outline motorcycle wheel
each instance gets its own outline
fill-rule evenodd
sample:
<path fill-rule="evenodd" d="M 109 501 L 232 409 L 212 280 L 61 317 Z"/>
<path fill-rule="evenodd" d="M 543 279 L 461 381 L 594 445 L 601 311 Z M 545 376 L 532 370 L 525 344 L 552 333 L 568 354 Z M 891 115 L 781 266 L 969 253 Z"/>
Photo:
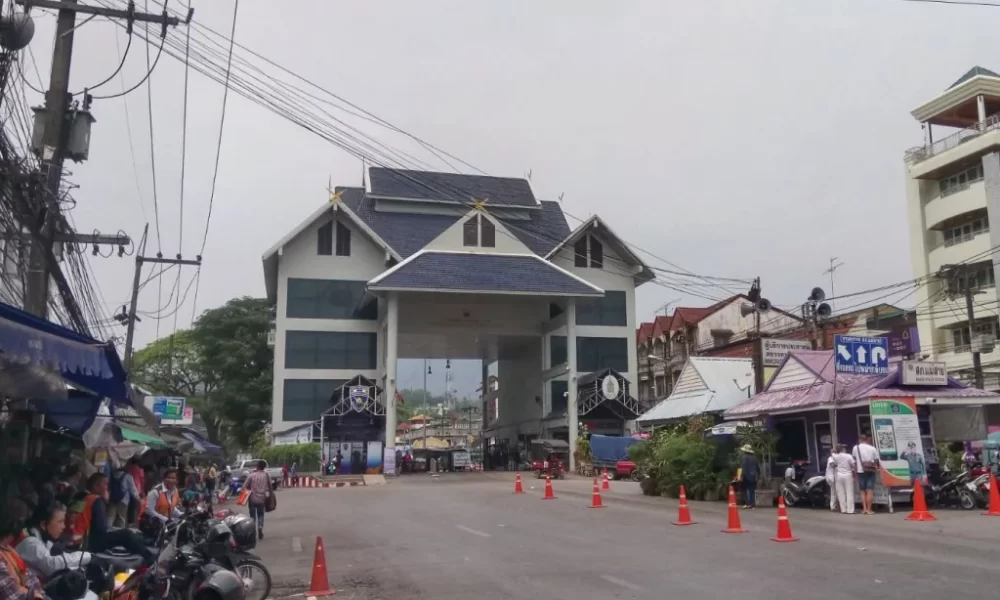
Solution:
<path fill-rule="evenodd" d="M 970 491 L 966 490 L 961 490 L 959 493 L 959 504 L 962 509 L 967 510 L 971 510 L 975 509 L 977 504 L 976 499 Z"/>
<path fill-rule="evenodd" d="M 630 480 L 634 482 L 640 482 L 642 479 L 641 473 L 638 469 L 634 469 L 631 474 L 630 476 Z"/>
<path fill-rule="evenodd" d="M 795 502 L 794 496 L 791 493 L 786 487 L 781 490 L 781 495 L 785 502 L 786 506 L 794 506 Z"/>
<path fill-rule="evenodd" d="M 247 593 L 246 600 L 263 600 L 269 597 L 272 586 L 272 582 L 270 574 L 265 565 L 258 561 L 250 559 L 239 561 L 235 566 L 235 571 L 239 577 L 243 580 Z M 263 582 L 259 582 L 253 575 L 254 570 L 258 571 L 263 577 Z"/>

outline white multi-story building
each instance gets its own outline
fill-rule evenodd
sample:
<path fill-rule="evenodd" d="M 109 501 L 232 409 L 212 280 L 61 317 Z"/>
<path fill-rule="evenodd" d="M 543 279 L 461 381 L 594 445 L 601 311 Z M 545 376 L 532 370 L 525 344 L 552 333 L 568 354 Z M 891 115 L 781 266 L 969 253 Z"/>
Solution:
<path fill-rule="evenodd" d="M 571 231 L 558 202 L 537 201 L 527 180 L 370 168 L 363 188 L 339 188 L 331 199 L 263 255 L 267 296 L 275 305 L 273 431 L 282 432 L 317 420 L 324 412 L 324 441 L 331 427 L 355 428 L 338 438 L 363 437 L 370 442 L 376 427 L 386 448 L 395 445 L 396 363 L 399 358 L 482 359 L 484 390 L 491 370 L 502 382 L 494 406 L 484 407 L 486 437 L 513 443 L 531 436 L 557 435 L 575 444 L 575 435 L 569 435 L 582 420 L 597 428 L 613 429 L 638 415 L 629 387 L 636 381 L 635 287 L 654 277 L 646 265 L 596 216 Z M 370 388 L 372 403 L 360 398 Z M 357 395 L 348 397 L 347 388 L 357 388 Z"/>
<path fill-rule="evenodd" d="M 945 273 L 918 290 L 918 320 L 922 352 L 947 362 L 953 373 L 968 377 L 972 362 L 971 348 L 976 337 L 996 339 L 998 332 L 998 294 L 996 284 L 996 249 L 1000 244 L 1000 232 L 989 225 L 1000 221 L 1000 74 L 976 66 L 939 95 L 916 108 L 912 113 L 924 129 L 925 145 L 908 150 L 905 156 L 907 201 L 910 229 L 911 260 L 917 279 Z M 1000 361 L 999 347 L 981 355 L 985 371 L 995 370 Z M 974 291 L 974 321 L 970 329 L 965 296 L 968 287 Z M 997 387 L 997 380 L 987 377 L 987 388 Z"/>

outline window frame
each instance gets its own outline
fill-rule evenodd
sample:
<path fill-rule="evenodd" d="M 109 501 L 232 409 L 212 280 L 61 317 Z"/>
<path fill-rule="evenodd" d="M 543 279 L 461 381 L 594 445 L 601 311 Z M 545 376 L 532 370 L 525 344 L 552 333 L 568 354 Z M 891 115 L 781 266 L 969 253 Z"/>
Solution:
<path fill-rule="evenodd" d="M 317 228 L 317 255 L 322 256 L 332 256 L 334 248 L 333 220 L 330 220 Z"/>
<path fill-rule="evenodd" d="M 495 248 L 497 232 L 496 226 L 491 219 L 482 215 L 479 215 L 480 219 L 480 246 L 486 248 Z M 489 232 L 489 237 L 488 239 L 487 232 Z"/>
<path fill-rule="evenodd" d="M 289 278 L 286 285 L 285 296 L 285 318 L 377 321 L 377 302 L 371 301 L 364 303 L 367 292 L 365 280 L 348 280 L 304 278 Z M 339 299 L 349 292 L 356 301 L 352 307 L 333 301 Z M 309 285 L 311 293 L 306 294 L 303 286 Z"/>
<path fill-rule="evenodd" d="M 362 371 L 377 369 L 377 332 L 357 332 L 290 330 L 285 332 L 285 353 L 283 367 L 287 369 L 316 370 L 339 370 Z"/>
<path fill-rule="evenodd" d="M 629 366 L 629 338 L 613 336 L 578 336 L 576 340 L 577 348 L 577 373 L 599 372 L 609 368 L 620 373 L 627 373 Z M 606 352 L 606 346 L 598 346 L 598 351 L 595 355 L 593 344 L 606 344 L 611 341 L 620 346 L 612 353 Z M 595 363 L 585 362 L 596 357 Z"/>
<path fill-rule="evenodd" d="M 479 247 L 479 219 L 480 215 L 476 214 L 463 222 L 463 247 Z"/>
<path fill-rule="evenodd" d="M 604 249 L 603 244 L 592 235 L 588 235 L 589 255 L 589 268 L 603 269 L 604 259 Z"/>
<path fill-rule="evenodd" d="M 578 268 L 587 268 L 589 263 L 588 252 L 588 236 L 585 235 L 575 242 L 573 247 L 574 255 L 574 266 Z"/>
<path fill-rule="evenodd" d="M 622 327 L 627 326 L 628 312 L 627 292 L 616 290 L 605 291 L 604 297 L 597 298 L 577 299 L 576 325 L 595 326 Z M 614 298 L 614 303 L 608 302 Z M 620 297 L 620 306 L 617 302 Z M 619 317 L 620 308 L 620 319 L 615 317 Z"/>
<path fill-rule="evenodd" d="M 334 255 L 342 257 L 347 257 L 351 256 L 352 230 L 339 220 L 336 220 L 336 235 L 334 243 Z"/>
<path fill-rule="evenodd" d="M 333 394 L 350 380 L 332 379 L 287 378 L 282 381 L 282 421 L 314 421 L 333 404 Z M 314 416 L 307 418 L 293 418 L 305 413 L 304 406 L 296 407 L 299 412 L 292 414 L 289 410 L 289 388 L 299 384 L 310 384 L 313 388 L 311 396 L 312 408 L 306 412 Z M 329 398 L 324 400 L 321 393 L 321 386 L 332 385 Z M 297 403 L 305 398 L 295 397 Z"/>

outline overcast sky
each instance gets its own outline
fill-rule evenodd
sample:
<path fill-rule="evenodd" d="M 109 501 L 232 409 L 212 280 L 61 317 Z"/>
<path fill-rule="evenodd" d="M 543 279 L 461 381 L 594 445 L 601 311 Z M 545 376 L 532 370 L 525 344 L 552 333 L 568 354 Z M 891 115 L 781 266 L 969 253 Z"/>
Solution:
<path fill-rule="evenodd" d="M 974 64 L 1000 70 L 996 39 L 1000 9 L 875 0 L 742 0 L 656 1 L 358 2 L 242 0 L 237 19 L 237 42 L 493 175 L 522 176 L 530 170 L 535 193 L 545 200 L 564 194 L 564 210 L 579 218 L 598 213 L 627 241 L 661 258 L 646 257 L 653 266 L 671 268 L 663 259 L 700 274 L 763 280 L 764 295 L 781 307 L 799 304 L 815 284 L 829 288 L 829 258 L 836 255 L 844 264 L 836 273 L 837 293 L 871 288 L 910 278 L 902 153 L 922 140 L 921 130 L 908 111 L 942 91 Z M 184 65 L 165 54 L 150 77 L 157 177 L 154 209 L 146 85 L 121 98 L 96 101 L 90 161 L 69 167 L 77 184 L 74 217 L 80 231 L 126 232 L 135 238 L 159 213 L 160 244 L 153 233 L 149 251 L 193 257 L 201 248 L 208 209 L 222 101 L 222 87 L 191 71 L 184 218 L 179 222 Z M 264 294 L 261 254 L 326 200 L 326 185 L 360 185 L 362 166 L 358 158 L 231 92 L 196 310 L 218 306 L 233 296 Z M 75 92 L 112 74 L 128 41 L 123 29 L 96 19 L 77 29 L 71 82 Z M 109 315 L 128 300 L 134 262 L 129 258 L 105 258 L 92 260 Z M 329 113 L 445 171 L 448 167 L 405 137 L 328 106 Z M 645 321 L 666 301 L 697 307 L 711 301 L 649 283 L 639 290 L 637 314 Z M 146 72 L 145 44 L 136 37 L 120 75 L 92 93 L 107 96 L 134 86 Z M 232 24 L 233 0 L 194 0 L 195 21 L 227 35 Z M 46 85 L 54 18 L 35 10 L 38 29 L 31 48 Z M 193 268 L 181 273 L 178 328 L 189 326 L 194 308 Z M 156 338 L 158 321 L 146 316 L 137 331 L 138 347 Z M 157 312 L 155 280 L 140 295 L 140 310 Z M 161 306 L 166 306 L 176 269 L 164 276 Z M 174 330 L 172 315 L 159 322 L 160 336 Z M 722 298 L 727 291 L 700 286 L 701 294 Z M 238 48 L 236 58 L 260 61 Z M 28 80 L 39 86 L 29 59 Z"/>

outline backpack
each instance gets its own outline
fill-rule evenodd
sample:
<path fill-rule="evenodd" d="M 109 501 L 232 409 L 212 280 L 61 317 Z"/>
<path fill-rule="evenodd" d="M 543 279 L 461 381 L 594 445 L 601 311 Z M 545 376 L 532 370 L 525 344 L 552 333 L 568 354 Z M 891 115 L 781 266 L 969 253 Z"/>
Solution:
<path fill-rule="evenodd" d="M 109 488 L 109 498 L 111 502 L 119 503 L 124 501 L 126 494 L 124 483 L 125 471 L 118 471 L 112 475 Z"/>

